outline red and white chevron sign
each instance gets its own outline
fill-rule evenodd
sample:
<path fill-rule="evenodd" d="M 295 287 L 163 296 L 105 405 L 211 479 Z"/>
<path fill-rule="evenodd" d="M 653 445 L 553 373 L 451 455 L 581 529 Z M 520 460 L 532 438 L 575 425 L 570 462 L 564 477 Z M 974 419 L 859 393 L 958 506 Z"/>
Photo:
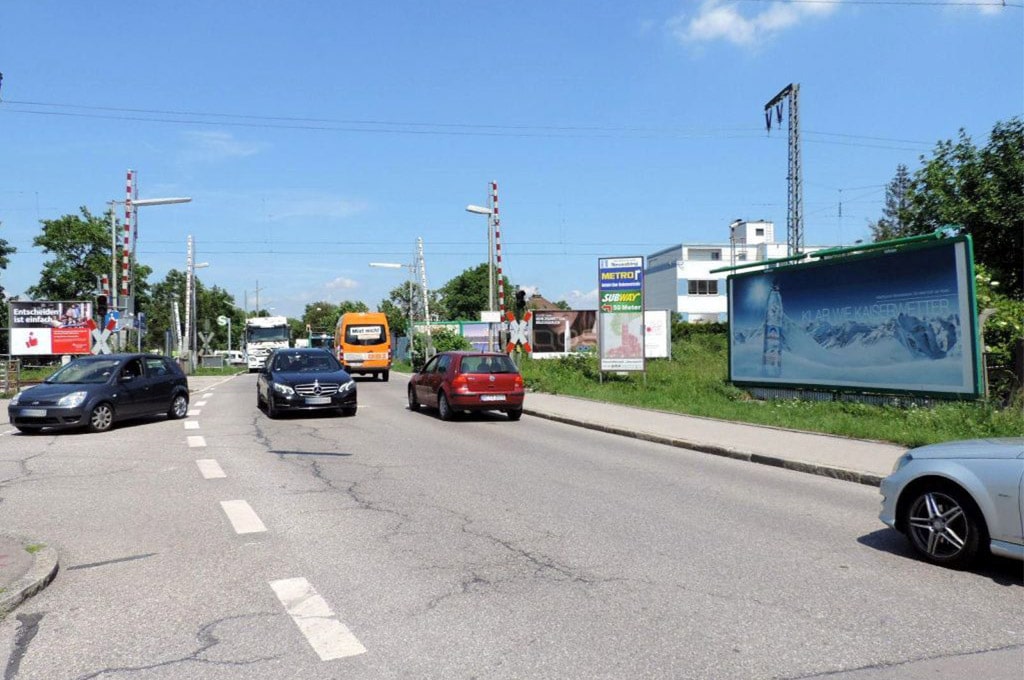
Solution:
<path fill-rule="evenodd" d="M 89 319 L 86 324 L 91 331 L 91 336 L 94 342 L 91 349 L 92 354 L 106 354 L 113 353 L 107 342 L 112 332 L 116 328 L 117 322 L 116 318 L 108 317 L 106 325 L 101 330 L 92 319 Z"/>
<path fill-rule="evenodd" d="M 533 351 L 530 342 L 530 338 L 532 334 L 532 311 L 525 311 L 522 321 L 517 321 L 511 311 L 505 313 L 508 324 L 509 340 L 506 349 L 507 354 L 513 352 L 517 346 L 522 346 L 523 350 L 529 353 Z"/>

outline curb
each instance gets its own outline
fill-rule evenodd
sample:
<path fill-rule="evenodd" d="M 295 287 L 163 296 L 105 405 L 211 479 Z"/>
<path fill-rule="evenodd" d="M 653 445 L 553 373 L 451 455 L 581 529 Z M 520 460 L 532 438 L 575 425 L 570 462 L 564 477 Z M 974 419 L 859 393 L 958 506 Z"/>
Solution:
<path fill-rule="evenodd" d="M 738 460 L 832 478 L 876 487 L 880 486 L 883 477 L 875 474 L 856 471 L 838 467 L 788 460 L 778 457 L 751 453 L 697 442 L 610 426 L 537 411 L 524 407 L 524 413 L 549 420 L 593 430 L 671 446 Z"/>
<path fill-rule="evenodd" d="M 57 550 L 47 545 L 43 547 L 33 554 L 33 563 L 23 576 L 8 586 L 0 595 L 0 620 L 26 600 L 41 591 L 51 583 L 59 571 L 59 562 Z M 21 538 L 14 538 L 22 545 L 23 549 L 40 543 Z"/>

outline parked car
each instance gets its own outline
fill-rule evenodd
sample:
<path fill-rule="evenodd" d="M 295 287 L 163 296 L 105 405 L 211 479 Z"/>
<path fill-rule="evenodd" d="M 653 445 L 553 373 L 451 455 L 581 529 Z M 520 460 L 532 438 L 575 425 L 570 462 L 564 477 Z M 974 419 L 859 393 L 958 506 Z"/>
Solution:
<path fill-rule="evenodd" d="M 117 421 L 156 414 L 166 414 L 170 418 L 184 418 L 188 411 L 189 393 L 187 378 L 175 361 L 167 357 L 149 354 L 108 354 L 76 358 L 58 370 L 42 383 L 26 388 L 13 397 L 8 406 L 9 421 L 22 433 L 35 433 L 45 429 L 87 428 L 94 432 L 107 431 Z"/>
<path fill-rule="evenodd" d="M 957 441 L 926 446 L 910 450 L 898 460 L 892 473 L 882 481 L 880 489 L 883 497 L 880 518 L 882 522 L 906 535 L 915 552 L 928 562 L 958 568 L 969 566 L 979 554 L 986 552 L 1024 561 L 1024 438 L 998 439 Z"/>
<path fill-rule="evenodd" d="M 219 350 L 214 352 L 215 355 L 224 357 L 225 363 L 229 365 L 246 365 L 247 362 L 243 352 L 238 350 Z"/>
<path fill-rule="evenodd" d="M 275 418 L 284 411 L 302 411 L 335 410 L 346 416 L 354 416 L 357 411 L 357 391 L 355 382 L 338 361 L 329 351 L 319 348 L 280 348 L 273 351 L 268 357 L 257 378 L 257 407 L 265 408 L 268 418 Z"/>
<path fill-rule="evenodd" d="M 453 352 L 441 352 L 431 358 L 420 371 L 413 375 L 408 386 L 408 402 L 410 410 L 418 410 L 421 405 L 437 408 L 441 420 L 451 420 L 459 411 L 473 411 L 496 410 L 506 413 L 510 420 L 519 420 L 522 414 L 525 390 L 522 376 L 510 358 L 506 354 L 482 352 Z"/>

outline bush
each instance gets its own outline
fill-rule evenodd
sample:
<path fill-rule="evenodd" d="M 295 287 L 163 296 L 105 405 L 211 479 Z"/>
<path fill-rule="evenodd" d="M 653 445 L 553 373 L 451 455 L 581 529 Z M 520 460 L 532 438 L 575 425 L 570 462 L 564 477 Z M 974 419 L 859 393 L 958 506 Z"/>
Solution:
<path fill-rule="evenodd" d="M 434 353 L 449 351 L 471 350 L 475 348 L 468 340 L 453 330 L 446 328 L 437 328 L 432 331 L 430 338 Z M 413 369 L 419 371 L 429 358 L 428 353 L 427 334 L 419 333 L 413 336 L 413 345 L 411 362 Z"/>

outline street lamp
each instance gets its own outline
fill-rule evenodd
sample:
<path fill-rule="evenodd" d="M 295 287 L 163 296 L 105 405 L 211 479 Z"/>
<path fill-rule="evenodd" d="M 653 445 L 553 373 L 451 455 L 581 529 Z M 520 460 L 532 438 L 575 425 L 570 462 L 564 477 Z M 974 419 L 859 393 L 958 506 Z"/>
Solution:
<path fill-rule="evenodd" d="M 471 204 L 466 206 L 465 210 L 470 213 L 483 215 L 487 215 L 487 226 L 488 248 L 487 252 L 488 272 L 488 311 L 495 312 L 494 285 L 494 210 L 486 207 Z M 490 323 L 488 326 L 488 350 L 494 350 L 493 335 Z"/>
<path fill-rule="evenodd" d="M 410 274 L 408 282 L 408 325 L 407 336 L 409 340 L 409 351 L 411 356 L 412 348 L 412 339 L 414 335 L 413 310 L 413 278 L 415 274 L 415 264 L 408 264 L 371 262 L 368 266 L 380 268 L 395 269 L 407 268 Z"/>
<path fill-rule="evenodd" d="M 119 308 L 117 277 L 117 229 L 114 205 L 125 205 L 131 209 L 131 222 L 134 226 L 135 233 L 131 241 L 130 252 L 122 255 L 129 258 L 134 272 L 134 253 L 138 230 L 138 222 L 137 209 L 141 207 L 185 203 L 192 202 L 192 197 L 175 197 L 140 199 L 133 199 L 129 197 L 126 201 L 109 200 L 112 243 L 112 267 L 111 271 L 109 307 L 115 310 Z M 127 293 L 127 298 L 123 302 L 123 308 L 126 315 L 132 310 L 131 300 L 134 289 L 134 275 L 130 281 L 131 288 Z M 141 328 L 139 334 L 139 342 L 141 347 Z"/>
<path fill-rule="evenodd" d="M 189 302 L 190 310 L 187 323 L 190 327 L 190 332 L 185 334 L 188 338 L 189 350 L 188 356 L 193 368 L 197 365 L 198 346 L 197 337 L 197 323 L 198 319 L 197 308 L 197 300 L 195 280 L 195 269 L 207 268 L 211 265 L 207 262 L 191 264 L 189 279 L 190 298 Z"/>

